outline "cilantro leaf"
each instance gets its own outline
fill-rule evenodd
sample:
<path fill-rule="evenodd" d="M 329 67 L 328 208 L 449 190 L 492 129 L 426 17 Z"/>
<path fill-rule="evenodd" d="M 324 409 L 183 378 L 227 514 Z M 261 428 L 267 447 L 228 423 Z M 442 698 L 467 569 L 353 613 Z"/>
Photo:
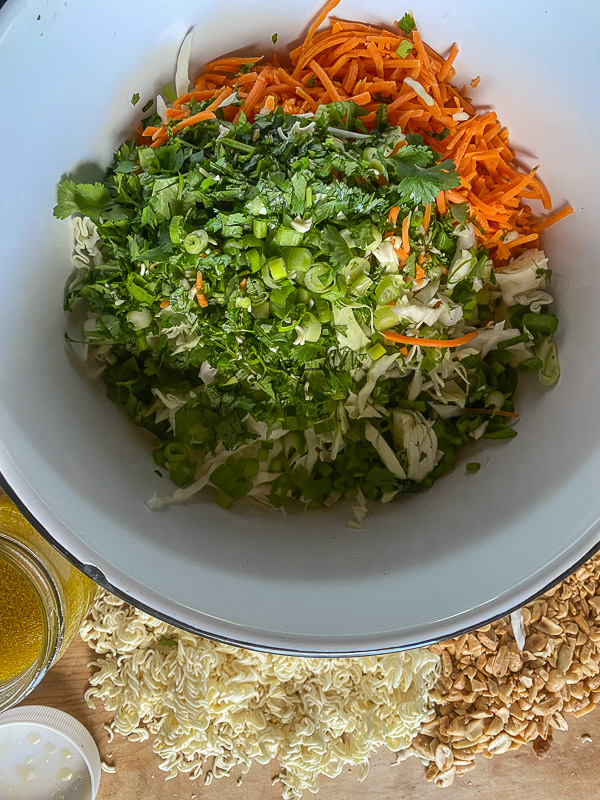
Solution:
<path fill-rule="evenodd" d="M 140 96 L 137 92 L 133 94 L 131 98 L 131 104 L 135 106 L 139 101 L 140 100 Z"/>
<path fill-rule="evenodd" d="M 98 221 L 103 212 L 107 210 L 111 203 L 111 198 L 108 188 L 101 183 L 87 184 L 76 184 L 70 180 L 63 180 L 59 186 L 58 191 L 57 204 L 54 208 L 53 213 L 58 219 L 64 219 L 78 213 L 89 217 L 94 221 Z"/>
<path fill-rule="evenodd" d="M 404 31 L 405 34 L 410 34 L 416 25 L 415 21 L 412 15 L 407 11 L 400 20 L 396 22 L 397 27 Z"/>
<path fill-rule="evenodd" d="M 449 203 L 449 209 L 452 216 L 457 222 L 462 224 L 466 222 L 468 218 L 469 214 L 469 205 L 468 201 L 464 201 L 466 202 L 455 204 L 457 203 Z"/>
<path fill-rule="evenodd" d="M 345 266 L 354 255 L 348 244 L 339 231 L 331 225 L 327 225 L 321 233 L 321 241 L 323 249 L 333 263 L 339 266 Z"/>
<path fill-rule="evenodd" d="M 398 194 L 401 201 L 425 205 L 434 201 L 440 191 L 460 187 L 460 179 L 456 172 L 454 163 L 448 159 L 429 167 L 422 167 L 418 163 L 399 159 L 394 159 L 395 172 L 401 179 L 398 185 Z"/>
<path fill-rule="evenodd" d="M 272 40 L 273 44 L 276 44 L 278 39 L 278 34 L 276 33 L 274 33 L 271 38 L 272 38 Z"/>

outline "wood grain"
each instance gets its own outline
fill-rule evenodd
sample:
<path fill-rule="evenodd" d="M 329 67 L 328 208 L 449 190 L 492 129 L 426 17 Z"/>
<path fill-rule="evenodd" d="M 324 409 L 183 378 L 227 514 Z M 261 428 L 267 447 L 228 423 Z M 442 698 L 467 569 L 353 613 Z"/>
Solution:
<path fill-rule="evenodd" d="M 579 719 L 569 718 L 569 733 L 557 733 L 554 746 L 545 760 L 538 759 L 528 747 L 489 759 L 479 758 L 476 769 L 446 789 L 439 789 L 425 783 L 423 766 L 415 759 L 393 766 L 394 755 L 385 749 L 375 754 L 367 780 L 361 783 L 357 782 L 358 768 L 348 769 L 335 780 L 322 779 L 318 800 L 443 800 L 507 800 L 514 795 L 519 800 L 600 800 L 598 757 L 600 753 L 600 712 Z M 281 786 L 271 784 L 272 776 L 278 771 L 275 765 L 255 766 L 237 787 L 235 778 L 221 779 L 208 786 L 181 776 L 164 783 L 164 774 L 158 768 L 159 759 L 152 751 L 150 742 L 134 743 L 117 736 L 110 745 L 103 727 L 110 717 L 100 706 L 95 711 L 88 708 L 83 697 L 91 670 L 86 666 L 95 656 L 86 644 L 78 639 L 25 702 L 54 706 L 70 713 L 86 726 L 97 742 L 103 759 L 117 767 L 117 774 L 103 774 L 97 800 L 221 800 L 281 800 Z M 593 742 L 584 744 L 581 738 L 584 733 L 590 734 Z"/>

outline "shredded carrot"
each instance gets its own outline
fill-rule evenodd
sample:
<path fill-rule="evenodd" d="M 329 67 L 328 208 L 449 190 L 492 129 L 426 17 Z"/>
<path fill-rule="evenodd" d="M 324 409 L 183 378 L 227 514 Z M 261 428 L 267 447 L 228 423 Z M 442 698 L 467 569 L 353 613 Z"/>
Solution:
<path fill-rule="evenodd" d="M 397 221 L 398 215 L 400 210 L 400 206 L 394 205 L 390 210 L 388 214 L 388 222 L 395 226 Z"/>
<path fill-rule="evenodd" d="M 479 84 L 481 80 L 481 78 L 482 77 L 478 76 L 471 81 L 471 86 L 472 88 L 476 88 Z"/>
<path fill-rule="evenodd" d="M 229 56 L 207 62 L 206 66 L 206 70 L 209 71 L 213 70 L 216 65 L 226 65 L 236 67 L 235 72 L 239 71 L 240 66 L 257 63 L 262 60 L 263 56 L 249 57 L 237 57 Z"/>
<path fill-rule="evenodd" d="M 165 300 L 160 303 L 160 308 L 162 309 L 166 308 L 170 305 L 170 301 L 166 300 Z"/>
<path fill-rule="evenodd" d="M 477 111 L 467 97 L 467 87 L 458 88 L 451 83 L 458 49 L 454 43 L 445 59 L 425 43 L 415 28 L 408 36 L 367 24 L 336 19 L 327 26 L 321 27 L 340 0 L 328 0 L 313 21 L 303 42 L 289 52 L 290 68 L 281 67 L 279 61 L 273 58 L 225 56 L 208 62 L 205 73 L 195 81 L 194 90 L 179 96 L 167 113 L 167 125 L 148 127 L 136 134 L 136 142 L 159 147 L 169 140 L 169 126 L 174 135 L 192 125 L 215 117 L 219 105 L 235 90 L 242 103 L 218 109 L 219 117 L 236 122 L 242 110 L 251 122 L 256 114 L 280 107 L 287 113 L 305 114 L 328 102 L 351 99 L 367 111 L 360 121 L 369 129 L 374 125 L 379 93 L 385 98 L 388 121 L 408 134 L 419 134 L 440 158 L 453 160 L 462 183 L 459 188 L 440 193 L 436 200 L 437 213 L 446 215 L 449 203 L 468 202 L 480 245 L 488 249 L 497 267 L 505 265 L 516 247 L 537 245 L 537 234 L 574 211 L 570 206 L 543 217 L 535 217 L 530 203 L 537 200 L 548 211 L 552 204 L 547 190 L 534 171 L 526 173 L 515 163 L 515 152 L 510 148 L 508 134 L 493 111 Z M 418 81 L 434 102 L 428 106 L 405 82 L 406 77 Z M 206 110 L 193 115 L 187 106 L 191 100 L 212 100 Z M 411 57 L 400 60 L 395 49 L 406 40 L 412 45 Z M 429 231 L 433 206 L 424 209 L 423 230 Z M 405 261 L 409 254 L 405 237 L 396 252 Z M 507 243 L 503 240 L 506 232 L 516 232 L 518 237 Z M 481 79 L 477 76 L 469 84 L 475 88 Z M 391 155 L 406 143 L 399 142 Z M 240 68 L 252 68 L 241 75 Z M 439 136 L 447 129 L 445 139 Z"/>
<path fill-rule="evenodd" d="M 439 71 L 438 76 L 438 81 L 444 81 L 452 68 L 453 63 L 455 59 L 458 54 L 458 46 L 454 43 L 448 56 L 446 60 Z"/>
<path fill-rule="evenodd" d="M 478 333 L 474 331 L 454 339 L 441 339 L 421 338 L 409 336 L 387 331 L 383 333 L 383 337 L 392 341 L 408 345 L 416 345 L 424 347 L 431 347 L 442 348 L 457 347 L 467 343 L 476 337 Z"/>
<path fill-rule="evenodd" d="M 410 219 L 408 214 L 404 219 L 402 225 L 402 250 L 408 254 L 410 253 L 409 225 Z"/>
<path fill-rule="evenodd" d="M 403 345 L 399 347 L 399 351 L 400 351 L 402 355 L 407 356 L 409 352 L 409 349 L 404 345 Z"/>
<path fill-rule="evenodd" d="M 427 234 L 429 228 L 431 217 L 431 204 L 426 204 L 423 219 L 423 227 L 426 234 Z"/>
<path fill-rule="evenodd" d="M 332 101 L 338 101 L 341 99 L 338 91 L 324 69 L 315 60 L 311 60 L 310 66 L 316 77 L 318 77 Z"/>
<path fill-rule="evenodd" d="M 509 249 L 513 249 L 521 246 L 526 243 L 534 241 L 539 238 L 539 233 L 533 233 L 531 234 L 517 237 L 517 238 L 505 243 L 505 246 Z"/>
<path fill-rule="evenodd" d="M 415 264 L 415 276 L 416 280 L 420 283 L 427 277 L 425 272 L 421 266 L 417 264 L 416 266 Z"/>
<path fill-rule="evenodd" d="M 485 413 L 507 417 L 512 418 L 518 418 L 519 414 L 515 412 L 504 411 L 500 409 L 492 408 L 494 409 L 486 408 L 465 408 L 464 411 L 468 412 L 468 411 L 472 412 Z"/>
<path fill-rule="evenodd" d="M 208 301 L 203 291 L 203 284 L 202 273 L 199 271 L 196 278 L 196 293 L 197 301 L 200 307 L 208 307 Z"/>
<path fill-rule="evenodd" d="M 569 204 L 563 208 L 544 218 L 537 222 L 534 229 L 539 232 L 552 225 L 573 213 L 573 209 Z"/>

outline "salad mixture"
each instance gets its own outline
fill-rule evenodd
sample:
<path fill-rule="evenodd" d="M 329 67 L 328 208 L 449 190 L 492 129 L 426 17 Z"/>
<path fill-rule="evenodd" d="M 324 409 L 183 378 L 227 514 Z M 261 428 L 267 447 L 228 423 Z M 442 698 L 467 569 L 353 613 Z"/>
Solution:
<path fill-rule="evenodd" d="M 183 41 L 176 74 L 176 91 L 168 87 L 136 135 L 119 148 L 102 184 L 60 183 L 55 215 L 62 218 L 75 215 L 75 274 L 66 291 L 68 311 L 85 301 L 84 341 L 100 365 L 110 398 L 159 439 L 153 458 L 180 488 L 171 497 L 152 499 L 153 508 L 185 498 L 212 484 L 225 508 L 244 497 L 277 508 L 293 497 L 316 509 L 345 497 L 389 501 L 397 494 L 425 489 L 454 466 L 461 446 L 478 438 L 507 439 L 516 436 L 514 396 L 520 374 L 533 373 L 547 386 L 560 376 L 553 336 L 559 320 L 549 311 L 548 262 L 539 245 L 539 232 L 571 208 L 536 221 L 528 201 L 537 199 L 550 209 L 548 194 L 535 173 L 519 171 L 495 113 L 477 114 L 465 94 L 451 85 L 456 46 L 445 60 L 423 43 L 409 14 L 390 31 L 341 20 L 316 33 L 333 1 L 313 24 L 302 46 L 289 54 L 292 67 L 282 67 L 276 54 L 266 65 L 253 57 L 212 61 L 190 91 L 187 73 L 191 37 Z"/>

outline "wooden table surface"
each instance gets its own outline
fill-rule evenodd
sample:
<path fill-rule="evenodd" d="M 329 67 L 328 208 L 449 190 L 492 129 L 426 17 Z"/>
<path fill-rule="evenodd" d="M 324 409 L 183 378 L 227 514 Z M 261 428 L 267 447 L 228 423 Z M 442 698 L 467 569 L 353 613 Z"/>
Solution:
<path fill-rule="evenodd" d="M 358 768 L 349 769 L 336 779 L 322 779 L 318 800 L 491 800 L 583 800 L 600 800 L 600 711 L 578 719 L 569 716 L 569 733 L 556 733 L 554 745 L 546 759 L 538 760 L 529 746 L 491 759 L 480 758 L 475 769 L 446 789 L 437 788 L 425 783 L 423 767 L 415 758 L 393 767 L 394 754 L 382 749 L 373 757 L 370 773 L 363 783 L 357 781 Z M 90 670 L 86 665 L 95 657 L 87 645 L 78 639 L 25 702 L 54 706 L 70 713 L 86 726 L 97 742 L 103 759 L 117 767 L 117 774 L 103 774 L 97 800 L 272 800 L 281 800 L 281 785 L 271 785 L 271 778 L 277 771 L 276 765 L 254 766 L 238 787 L 234 778 L 215 780 L 210 787 L 181 775 L 166 784 L 150 742 L 134 743 L 118 736 L 109 745 L 104 725 L 110 718 L 102 707 L 90 711 L 83 699 Z M 582 742 L 584 733 L 592 736 L 592 742 Z M 308 800 L 312 795 L 307 792 L 304 797 Z"/>

